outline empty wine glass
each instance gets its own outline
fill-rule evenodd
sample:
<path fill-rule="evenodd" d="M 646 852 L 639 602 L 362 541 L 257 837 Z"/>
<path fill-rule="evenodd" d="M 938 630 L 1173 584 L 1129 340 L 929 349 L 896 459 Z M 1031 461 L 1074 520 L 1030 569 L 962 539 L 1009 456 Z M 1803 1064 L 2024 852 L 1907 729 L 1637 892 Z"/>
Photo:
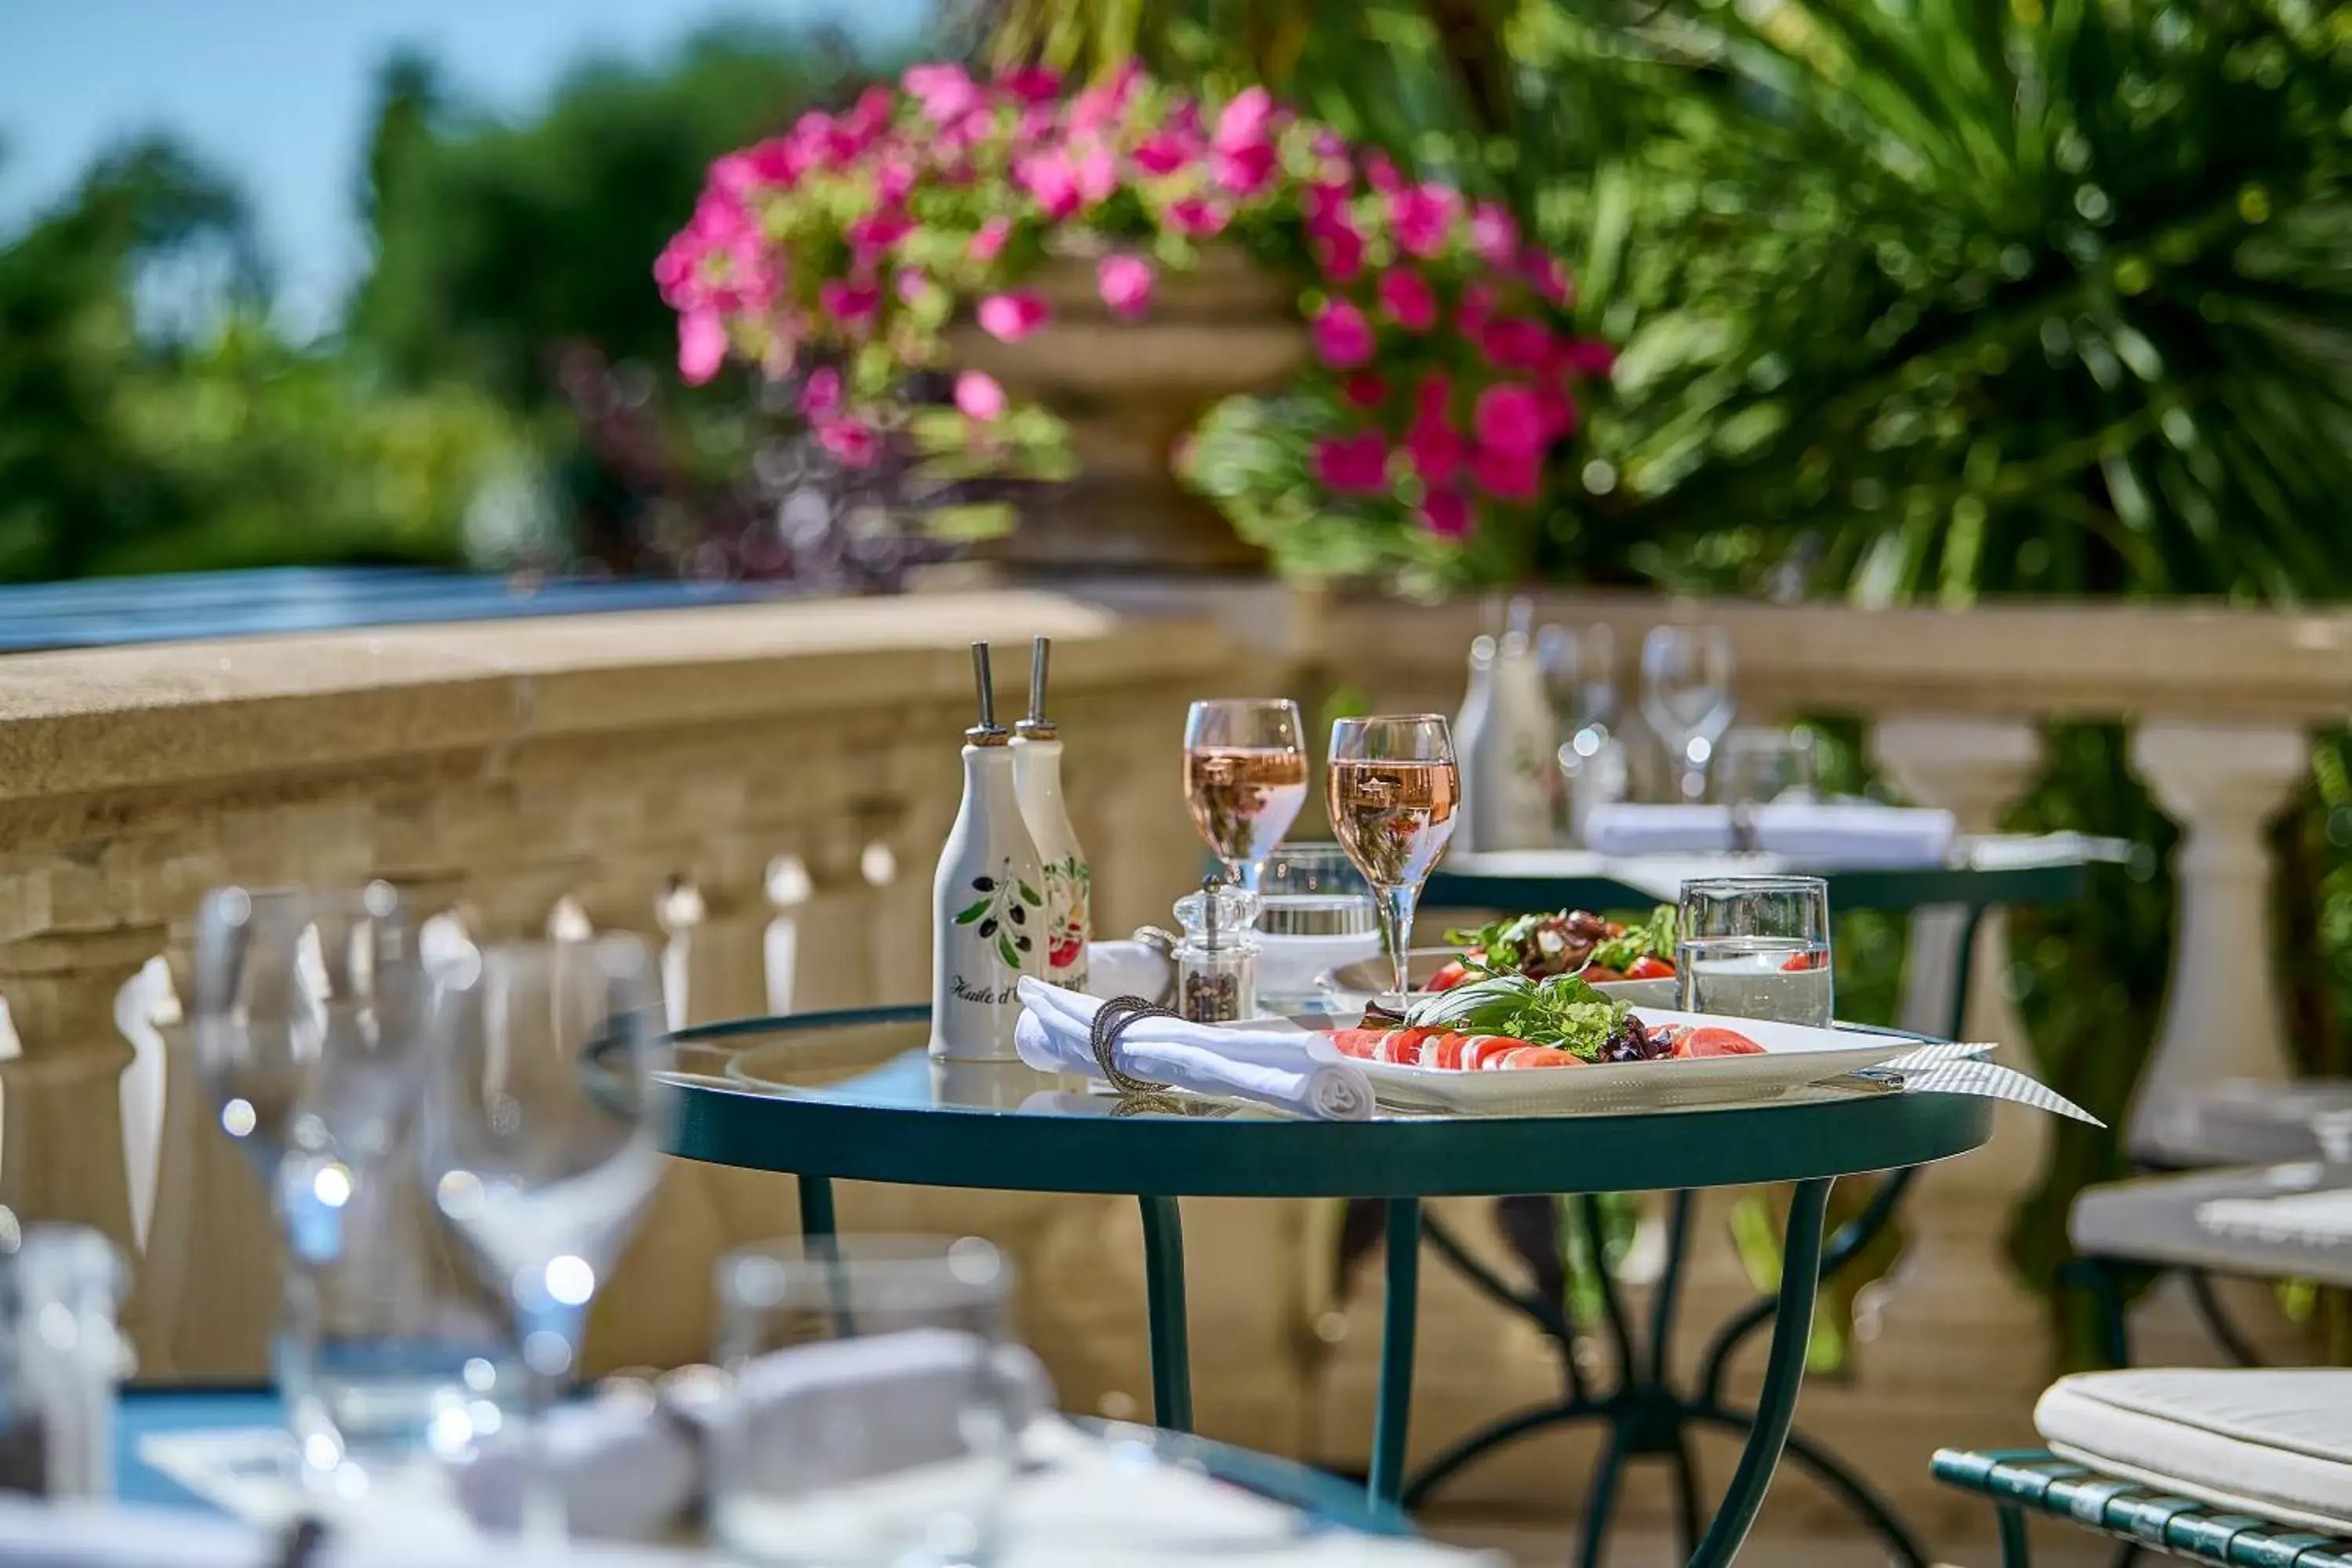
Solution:
<path fill-rule="evenodd" d="M 1452 837 L 1460 800 L 1459 773 L 1448 724 L 1442 716 L 1426 714 L 1343 719 L 1335 722 L 1330 742 L 1328 783 L 1329 811 L 1337 839 L 1374 890 L 1400 1006 L 1409 989 L 1408 966 L 1412 920 L 1422 885 Z"/>
<path fill-rule="evenodd" d="M 387 1147 L 412 1100 L 422 996 L 413 940 L 395 889 L 378 881 L 357 889 L 217 888 L 204 896 L 195 920 L 192 1033 L 200 1079 L 218 1106 L 221 1127 L 247 1154 L 267 1186 L 290 1145 L 341 1141 L 360 1153 Z"/>
<path fill-rule="evenodd" d="M 435 1047 L 417 1128 L 420 1164 L 438 1213 L 490 1284 L 509 1297 L 536 1432 L 574 1369 L 586 1310 L 659 1181 L 676 1095 L 656 1075 L 668 1060 L 655 959 L 644 942 L 630 935 L 464 948 L 435 969 Z M 527 1534 L 561 1535 L 564 1529 L 562 1496 L 542 1458 L 533 1465 L 521 1516 Z"/>
<path fill-rule="evenodd" d="M 1596 731 L 1605 735 L 1617 722 L 1613 636 L 1608 624 L 1596 622 L 1577 630 L 1556 625 L 1543 626 L 1537 634 L 1536 651 L 1549 705 L 1557 717 L 1561 743 L 1567 743 L 1582 731 Z M 1596 748 L 1587 746 L 1585 755 Z"/>
<path fill-rule="evenodd" d="M 1733 660 L 1729 638 L 1719 626 L 1661 626 L 1651 628 L 1643 645 L 1641 701 L 1642 714 L 1674 757 L 1679 797 L 1692 802 L 1705 797 L 1711 757 L 1734 716 Z"/>
<path fill-rule="evenodd" d="M 424 1076 L 425 990 L 413 931 L 394 889 L 381 882 L 353 889 L 213 889 L 198 907 L 191 1027 L 201 1076 L 218 1105 L 221 1125 L 257 1168 L 287 1244 L 288 1268 L 271 1360 L 306 1486 L 342 1490 L 423 1448 L 437 1409 L 494 1343 L 482 1306 L 454 1296 L 433 1236 L 396 1154 L 408 1130 Z"/>
<path fill-rule="evenodd" d="M 1306 802 L 1307 772 L 1300 715 L 1294 700 L 1198 700 L 1191 705 L 1185 732 L 1185 790 L 1188 805 L 1198 831 L 1225 868 L 1228 879 L 1256 893 L 1265 858 L 1291 826 Z"/>

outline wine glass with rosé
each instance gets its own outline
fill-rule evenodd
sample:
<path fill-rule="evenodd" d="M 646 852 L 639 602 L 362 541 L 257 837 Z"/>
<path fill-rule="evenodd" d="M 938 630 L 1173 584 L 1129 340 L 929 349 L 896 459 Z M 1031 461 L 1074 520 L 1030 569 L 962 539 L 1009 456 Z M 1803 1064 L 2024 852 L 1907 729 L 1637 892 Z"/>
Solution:
<path fill-rule="evenodd" d="M 1329 812 L 1336 837 L 1374 891 L 1400 1007 L 1408 991 L 1408 965 L 1412 921 L 1421 889 L 1453 834 L 1461 798 L 1459 772 L 1448 723 L 1442 716 L 1425 714 L 1340 719 L 1333 726 L 1327 769 Z"/>
<path fill-rule="evenodd" d="M 1307 799 L 1307 769 L 1299 710 L 1294 700 L 1248 699 L 1196 701 L 1190 706 L 1185 734 L 1185 790 L 1188 806 L 1198 831 L 1224 866 L 1228 879 L 1256 893 L 1265 861 L 1299 814 Z"/>

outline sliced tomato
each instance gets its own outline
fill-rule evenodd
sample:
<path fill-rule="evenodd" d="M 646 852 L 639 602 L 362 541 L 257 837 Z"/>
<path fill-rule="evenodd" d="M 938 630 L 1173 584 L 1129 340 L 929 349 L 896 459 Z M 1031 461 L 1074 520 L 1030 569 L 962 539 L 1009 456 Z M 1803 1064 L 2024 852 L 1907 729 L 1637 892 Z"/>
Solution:
<path fill-rule="evenodd" d="M 1828 955 L 1824 953 L 1799 953 L 1791 956 L 1780 965 L 1782 972 L 1802 972 L 1825 967 L 1828 963 Z"/>
<path fill-rule="evenodd" d="M 1434 973 L 1425 984 L 1425 989 L 1432 992 L 1446 991 L 1461 984 L 1468 977 L 1468 970 L 1462 961 L 1451 961 Z"/>
<path fill-rule="evenodd" d="M 1729 1029 L 1712 1026 L 1702 1026 L 1692 1029 L 1676 1043 L 1675 1056 L 1695 1058 L 1764 1054 L 1763 1047 L 1748 1037 Z"/>
<path fill-rule="evenodd" d="M 1673 964 L 1654 955 L 1645 955 L 1636 960 L 1627 972 L 1627 978 L 1633 980 L 1673 978 L 1677 973 Z"/>
<path fill-rule="evenodd" d="M 1588 963 L 1580 972 L 1580 977 L 1590 984 L 1600 984 L 1618 982 L 1629 978 L 1624 973 L 1601 965 Z"/>
<path fill-rule="evenodd" d="M 1498 1058 L 1491 1058 L 1482 1063 L 1482 1068 L 1509 1070 L 1580 1067 L 1588 1065 L 1583 1059 L 1566 1050 L 1537 1045 L 1522 1044 L 1502 1054 Z"/>

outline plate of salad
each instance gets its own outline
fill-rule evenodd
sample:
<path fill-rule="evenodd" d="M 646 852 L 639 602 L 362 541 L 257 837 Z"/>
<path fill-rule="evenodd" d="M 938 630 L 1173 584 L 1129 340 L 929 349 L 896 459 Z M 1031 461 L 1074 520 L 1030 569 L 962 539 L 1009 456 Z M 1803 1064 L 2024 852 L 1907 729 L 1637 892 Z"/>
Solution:
<path fill-rule="evenodd" d="M 1381 1101 L 1400 1109 L 1498 1114 L 1619 1111 L 1696 1106 L 1776 1097 L 1796 1088 L 1893 1060 L 1920 1047 L 1914 1037 L 1701 1015 L 1632 1005 L 1569 973 L 1537 979 L 1508 973 L 1485 974 L 1443 991 L 1417 994 L 1400 1016 L 1372 1011 L 1355 1027 L 1318 1031 L 1308 1048 L 1317 1059 L 1347 1062 L 1365 1072 Z"/>
<path fill-rule="evenodd" d="M 1640 1005 L 1671 1006 L 1676 999 L 1675 955 L 1676 910 L 1673 905 L 1658 905 L 1646 920 L 1626 923 L 1582 910 L 1525 914 L 1446 933 L 1447 946 L 1412 950 L 1408 956 L 1408 974 L 1416 994 L 1448 990 L 1485 974 L 1507 972 L 1539 981 L 1561 974 L 1578 974 L 1612 997 Z M 1360 1005 L 1391 990 L 1392 980 L 1384 957 L 1340 966 L 1321 976 L 1322 990 L 1336 1006 Z"/>

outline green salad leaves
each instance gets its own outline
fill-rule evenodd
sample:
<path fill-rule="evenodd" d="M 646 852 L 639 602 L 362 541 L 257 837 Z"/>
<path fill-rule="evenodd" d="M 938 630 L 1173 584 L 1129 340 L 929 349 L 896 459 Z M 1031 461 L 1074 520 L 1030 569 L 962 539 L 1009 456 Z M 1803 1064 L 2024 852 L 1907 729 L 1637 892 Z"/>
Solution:
<path fill-rule="evenodd" d="M 1631 1010 L 1625 1004 L 1610 1000 L 1578 976 L 1561 973 L 1538 982 L 1517 973 L 1502 973 L 1467 982 L 1446 991 L 1427 994 L 1412 1004 L 1404 1017 L 1407 1026 L 1502 1036 L 1567 1050 L 1589 1061 L 1600 1059 L 1612 1039 L 1623 1032 Z"/>

